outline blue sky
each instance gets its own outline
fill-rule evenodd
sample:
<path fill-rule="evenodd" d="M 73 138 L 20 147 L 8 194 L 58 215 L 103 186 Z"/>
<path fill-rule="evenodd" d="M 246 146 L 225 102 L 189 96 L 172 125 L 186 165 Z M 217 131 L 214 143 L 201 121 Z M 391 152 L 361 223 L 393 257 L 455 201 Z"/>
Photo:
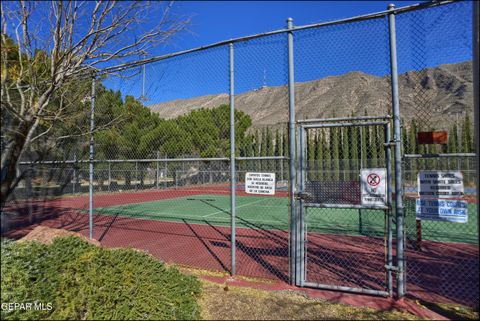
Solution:
<path fill-rule="evenodd" d="M 176 38 L 168 47 L 158 49 L 158 53 L 163 53 L 187 49 L 204 45 L 228 39 L 285 28 L 287 18 L 292 16 L 295 25 L 303 25 L 344 18 L 386 10 L 388 3 L 395 3 L 397 7 L 405 6 L 425 1 L 175 1 L 172 10 L 174 14 L 192 17 L 192 22 L 189 28 L 189 32 L 184 33 Z"/>
<path fill-rule="evenodd" d="M 284 28 L 288 17 L 293 17 L 295 26 L 350 17 L 384 10 L 390 1 L 267 1 L 263 2 L 247 1 L 180 1 L 173 4 L 174 14 L 193 17 L 188 31 L 177 35 L 168 45 L 151 52 L 153 56 L 192 48 L 234 38 Z M 387 18 L 378 19 L 295 32 L 295 80 L 301 82 L 358 71 L 379 76 L 389 75 L 389 47 Z M 420 70 L 432 66 L 471 60 L 471 3 L 465 2 L 397 15 L 397 36 L 399 71 Z M 145 87 L 148 105 L 167 101 L 228 92 L 228 47 L 224 46 L 197 53 L 190 54 L 146 65 Z M 265 83 L 269 86 L 281 86 L 287 83 L 287 58 L 285 33 L 244 43 L 235 44 L 235 90 L 237 94 L 259 88 Z M 140 67 L 125 73 L 133 76 L 125 79 L 109 79 L 103 83 L 109 87 L 137 97 L 141 96 L 142 80 Z M 396 1 L 397 8 L 419 2 L 415 1 Z"/>

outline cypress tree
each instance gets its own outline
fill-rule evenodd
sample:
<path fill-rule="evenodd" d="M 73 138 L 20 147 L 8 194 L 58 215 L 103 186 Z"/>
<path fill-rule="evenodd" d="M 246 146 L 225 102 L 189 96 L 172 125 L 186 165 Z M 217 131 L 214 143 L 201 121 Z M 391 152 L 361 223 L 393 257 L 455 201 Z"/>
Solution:
<path fill-rule="evenodd" d="M 470 118 L 468 113 L 466 113 L 466 114 L 462 128 L 462 141 L 461 139 L 462 145 L 462 152 L 467 153 L 474 152 L 472 134 L 472 128 Z"/>
<path fill-rule="evenodd" d="M 351 141 L 351 137 L 350 133 L 352 127 L 345 127 L 343 128 L 342 129 L 342 169 L 345 182 L 346 181 L 350 180 L 350 176 L 349 174 L 351 170 L 351 159 L 350 155 Z"/>
<path fill-rule="evenodd" d="M 261 137 L 260 155 L 261 156 L 267 156 L 267 135 L 265 126 L 262 130 Z"/>
<path fill-rule="evenodd" d="M 315 147 L 315 142 L 314 135 L 311 134 L 310 131 L 307 131 L 306 140 L 307 140 L 306 145 L 307 143 L 307 153 L 305 162 L 308 180 L 314 180 L 314 177 L 312 176 L 314 168 Z"/>
<path fill-rule="evenodd" d="M 283 140 L 282 138 L 283 146 L 283 156 L 288 157 L 289 155 L 289 143 L 288 132 L 288 128 L 284 128 L 283 131 Z"/>
<path fill-rule="evenodd" d="M 270 127 L 267 127 L 266 130 L 266 139 L 265 137 L 266 143 L 266 156 L 273 156 L 274 154 L 274 147 L 273 136 L 272 131 Z M 273 170 L 274 165 L 274 161 L 272 160 L 268 160 L 263 162 L 267 163 L 266 164 L 269 171 L 272 170 Z"/>
<path fill-rule="evenodd" d="M 267 127 L 266 130 L 266 139 L 265 137 L 266 143 L 266 156 L 273 156 L 274 154 L 274 145 L 273 136 L 271 128 Z"/>
<path fill-rule="evenodd" d="M 409 130 L 408 141 L 408 147 L 406 153 L 410 153 L 414 154 L 418 153 L 417 142 L 416 135 L 417 131 L 417 127 L 415 119 L 413 119 Z"/>
<path fill-rule="evenodd" d="M 331 172 L 332 164 L 331 159 L 332 161 L 331 146 L 331 128 L 329 137 L 327 133 L 328 132 L 324 132 L 323 137 L 323 153 L 324 157 L 323 170 L 324 175 L 323 173 L 324 178 L 326 181 L 330 181 L 332 176 Z"/>
<path fill-rule="evenodd" d="M 335 127 L 334 126 L 331 130 L 332 139 L 331 144 L 331 150 L 333 163 L 332 171 L 333 169 L 333 180 L 338 181 L 340 177 L 340 146 L 340 132 L 339 128 Z"/>
<path fill-rule="evenodd" d="M 367 132 L 367 128 L 366 126 L 362 126 L 359 131 L 360 131 L 360 168 L 368 168 L 367 159 L 367 151 L 368 153 L 367 144 L 367 137 L 368 139 Z"/>
<path fill-rule="evenodd" d="M 249 135 L 247 139 L 247 155 L 245 155 L 251 157 L 255 156 L 255 150 L 254 139 L 253 135 Z"/>
<path fill-rule="evenodd" d="M 408 153 L 409 145 L 409 143 L 407 129 L 405 126 L 402 126 L 402 143 L 403 151 L 404 153 Z M 404 123 L 403 121 L 402 123 Z"/>
<path fill-rule="evenodd" d="M 311 166 L 311 170 L 313 171 L 312 176 L 312 180 L 318 180 L 318 159 L 317 161 L 318 152 L 317 154 L 318 148 L 318 143 L 319 145 L 318 136 L 318 132 L 317 129 L 313 135 L 313 138 L 312 138 L 314 142 L 313 143 L 313 158 Z"/>
<path fill-rule="evenodd" d="M 282 145 L 280 133 L 278 129 L 276 129 L 275 136 L 275 147 L 274 156 L 282 156 Z"/>
<path fill-rule="evenodd" d="M 360 128 L 357 126 L 353 127 L 350 127 L 350 149 L 349 155 L 351 160 L 350 163 L 350 168 L 351 172 L 350 179 L 354 181 L 358 179 L 359 169 L 359 140 Z"/>
<path fill-rule="evenodd" d="M 385 165 L 385 161 L 384 163 L 385 157 L 385 145 L 384 147 L 385 139 L 385 135 L 384 128 L 382 127 L 378 127 L 377 130 L 377 145 L 376 143 L 377 151 L 377 155 L 379 162 L 378 164 L 382 166 L 379 167 L 384 167 Z"/>
<path fill-rule="evenodd" d="M 325 144 L 324 139 L 323 132 L 320 132 L 317 136 L 316 152 L 316 156 L 317 162 L 316 160 L 317 167 L 316 165 L 317 173 L 317 179 L 322 181 L 323 179 L 324 181 L 324 148 Z"/>
<path fill-rule="evenodd" d="M 378 140 L 378 126 L 373 126 L 372 129 L 370 146 L 371 154 L 372 162 L 371 160 L 372 167 L 377 167 L 378 161 L 378 144 L 377 146 Z"/>
<path fill-rule="evenodd" d="M 450 131 L 450 137 L 448 143 L 448 152 L 450 153 L 454 153 L 458 152 L 458 134 L 457 125 L 455 122 Z"/>
<path fill-rule="evenodd" d="M 260 138 L 260 133 L 258 129 L 255 131 L 254 144 L 254 156 L 260 156 L 260 149 L 261 145 Z"/>

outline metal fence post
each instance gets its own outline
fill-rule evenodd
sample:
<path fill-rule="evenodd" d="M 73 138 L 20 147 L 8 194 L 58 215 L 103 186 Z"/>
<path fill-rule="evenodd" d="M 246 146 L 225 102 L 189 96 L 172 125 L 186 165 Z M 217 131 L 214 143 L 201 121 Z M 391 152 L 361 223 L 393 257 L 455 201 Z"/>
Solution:
<path fill-rule="evenodd" d="M 395 191 L 396 228 L 397 266 L 397 295 L 399 299 L 403 297 L 405 293 L 404 270 L 405 265 L 404 250 L 404 212 L 403 197 L 402 174 L 401 135 L 401 128 L 398 85 L 398 75 L 397 62 L 396 39 L 395 16 L 394 10 L 396 6 L 389 4 L 387 9 L 391 11 L 388 15 L 389 25 L 390 54 L 391 76 L 392 105 L 393 113 L 393 127 L 394 131 L 393 136 L 394 144 Z"/>
<path fill-rule="evenodd" d="M 480 101 L 479 94 L 480 96 L 479 88 L 480 82 L 479 67 L 480 69 L 479 54 L 480 47 L 479 40 L 479 34 L 480 12 L 480 4 L 478 1 L 474 1 L 473 4 L 473 46 L 472 44 L 473 52 L 473 71 L 474 109 L 474 126 L 475 152 L 478 158 L 480 151 L 480 133 L 479 135 L 480 127 L 479 119 L 480 117 Z M 477 179 L 480 172 L 480 163 L 477 159 L 475 166 L 476 171 Z M 477 182 L 476 196 L 477 194 L 477 203 L 478 205 L 479 197 L 480 187 Z M 480 212 L 477 205 L 477 218 Z"/>
<path fill-rule="evenodd" d="M 391 151 L 391 145 L 390 147 L 391 136 L 390 125 L 386 125 L 384 128 L 385 136 L 385 144 L 386 142 L 385 150 L 387 173 L 387 195 L 388 199 L 387 200 L 389 208 L 386 212 L 387 216 L 387 264 L 388 268 L 387 273 L 387 286 L 390 297 L 393 291 L 392 276 L 393 256 L 392 241 L 393 237 L 392 228 L 393 224 L 392 215 L 392 174 Z"/>
<path fill-rule="evenodd" d="M 72 190 L 72 194 L 75 194 L 76 190 L 77 178 L 77 154 L 75 151 L 74 155 L 73 172 L 73 179 Z"/>
<path fill-rule="evenodd" d="M 304 252 L 305 244 L 305 219 L 303 203 L 303 199 L 298 199 L 296 203 L 297 245 L 295 250 L 296 252 L 296 285 L 303 286 L 306 279 L 305 266 L 305 250 Z M 307 145 L 308 147 L 306 131 L 302 126 L 297 126 L 297 145 L 298 151 L 297 155 L 298 177 L 297 188 L 299 192 L 304 192 L 304 183 L 306 179 L 306 169 L 308 168 L 307 161 Z"/>
<path fill-rule="evenodd" d="M 160 157 L 160 151 L 157 151 L 157 155 L 156 170 L 156 189 L 159 189 L 160 170 L 160 165 L 158 160 Z"/>
<path fill-rule="evenodd" d="M 108 166 L 108 190 L 110 193 L 111 189 L 111 164 L 109 161 Z"/>
<path fill-rule="evenodd" d="M 297 279 L 298 268 L 297 259 L 297 253 L 296 249 L 297 245 L 297 226 L 295 201 L 296 187 L 296 175 L 295 168 L 296 154 L 295 145 L 296 141 L 295 136 L 295 101 L 294 78 L 294 61 L 293 38 L 293 32 L 289 31 L 287 35 L 288 39 L 288 84 L 289 106 L 289 168 L 290 212 L 290 280 L 292 284 L 296 284 L 298 280 Z M 291 30 L 293 27 L 293 18 L 287 18 L 287 28 Z"/>
<path fill-rule="evenodd" d="M 138 162 L 135 162 L 135 191 L 137 191 L 138 187 Z"/>
<path fill-rule="evenodd" d="M 230 83 L 230 91 L 229 95 L 230 101 L 230 177 L 230 192 L 231 228 L 231 274 L 235 276 L 236 272 L 236 207 L 236 175 L 235 152 L 235 125 L 234 102 L 234 48 L 233 43 L 230 43 L 229 48 L 229 55 L 230 75 L 229 79 Z"/>
<path fill-rule="evenodd" d="M 93 190 L 94 168 L 94 121 L 95 99 L 95 94 L 96 80 L 93 76 L 92 81 L 91 97 L 90 130 L 90 139 L 89 162 L 89 235 L 90 239 L 93 239 Z"/>

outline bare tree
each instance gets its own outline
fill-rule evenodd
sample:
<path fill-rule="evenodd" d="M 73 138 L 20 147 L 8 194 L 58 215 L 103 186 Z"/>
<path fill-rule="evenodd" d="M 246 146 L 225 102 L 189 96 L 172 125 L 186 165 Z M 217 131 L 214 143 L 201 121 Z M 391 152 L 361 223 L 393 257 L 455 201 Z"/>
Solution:
<path fill-rule="evenodd" d="M 172 36 L 185 29 L 189 19 L 173 17 L 170 11 L 171 3 L 148 2 L 96 1 L 60 1 L 50 2 L 21 1 L 2 4 L 1 31 L 2 40 L 1 61 L 2 72 L 1 77 L 2 148 L 1 161 L 1 209 L 9 195 L 21 179 L 16 173 L 22 156 L 32 143 L 48 134 L 58 123 L 83 111 L 69 108 L 69 101 L 79 101 L 70 93 L 75 92 L 84 100 L 86 91 L 77 89 L 78 78 L 95 72 L 104 67 L 122 63 L 134 57 L 144 56 L 152 48 L 168 41 Z"/>

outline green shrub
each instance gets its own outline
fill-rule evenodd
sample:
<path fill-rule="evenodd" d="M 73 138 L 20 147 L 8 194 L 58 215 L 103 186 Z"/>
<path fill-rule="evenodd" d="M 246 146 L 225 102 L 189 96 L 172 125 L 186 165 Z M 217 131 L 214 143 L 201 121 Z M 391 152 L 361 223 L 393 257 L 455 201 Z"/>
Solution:
<path fill-rule="evenodd" d="M 98 248 L 76 237 L 57 237 L 50 246 L 34 242 L 21 243 L 2 240 L 1 253 L 1 285 L 2 319 L 129 319 L 133 320 L 144 319 L 196 319 L 200 317 L 197 299 L 200 293 L 200 284 L 196 278 L 184 275 L 174 268 L 167 267 L 162 263 L 146 254 L 132 249 L 110 249 Z M 4 305 L 9 302 L 26 303 L 42 302 L 44 309 L 8 310 Z M 51 310 L 46 304 L 51 303 Z"/>

